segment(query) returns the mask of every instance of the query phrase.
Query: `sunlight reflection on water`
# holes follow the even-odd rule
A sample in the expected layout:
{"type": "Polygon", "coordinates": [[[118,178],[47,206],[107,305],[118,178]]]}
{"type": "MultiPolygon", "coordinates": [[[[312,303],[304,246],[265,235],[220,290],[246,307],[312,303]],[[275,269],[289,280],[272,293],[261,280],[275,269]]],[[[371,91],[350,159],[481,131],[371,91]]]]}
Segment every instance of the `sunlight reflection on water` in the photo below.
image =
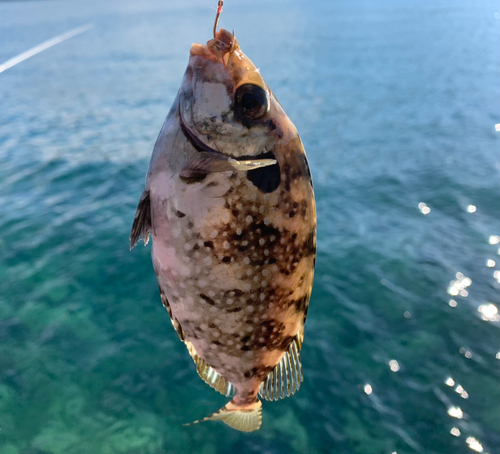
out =
{"type": "Polygon", "coordinates": [[[455,387],[455,392],[461,396],[462,398],[467,399],[469,396],[467,392],[465,390],[461,385],[457,385],[456,389],[455,387]]]}
{"type": "Polygon", "coordinates": [[[489,242],[490,244],[495,245],[499,243],[500,243],[500,237],[496,235],[492,235],[491,237],[490,235],[489,242]]]}
{"type": "Polygon", "coordinates": [[[448,293],[453,296],[459,295],[463,297],[467,297],[469,292],[465,289],[472,284],[472,280],[468,277],[465,277],[462,273],[458,272],[456,275],[457,280],[452,280],[449,285],[448,289],[448,293]]]}
{"type": "Polygon", "coordinates": [[[424,202],[420,202],[418,205],[419,208],[424,215],[425,215],[429,214],[431,210],[424,202]]]}
{"type": "Polygon", "coordinates": [[[479,442],[478,440],[473,437],[468,437],[466,441],[470,448],[475,451],[482,453],[483,451],[483,447],[479,442]]]}
{"type": "Polygon", "coordinates": [[[459,350],[460,353],[464,355],[467,359],[471,359],[473,355],[471,351],[464,347],[461,347],[459,350]]]}
{"type": "Polygon", "coordinates": [[[451,406],[453,407],[448,408],[448,413],[450,416],[458,419],[462,419],[463,417],[463,413],[460,407],[455,406],[451,406]]]}
{"type": "Polygon", "coordinates": [[[400,366],[397,360],[390,360],[389,362],[389,366],[392,372],[398,372],[400,370],[400,366]]]}
{"type": "Polygon", "coordinates": [[[479,306],[478,310],[481,314],[482,319],[486,321],[495,321],[495,322],[500,320],[500,317],[498,313],[498,309],[494,304],[490,303],[486,304],[483,304],[479,306]]]}

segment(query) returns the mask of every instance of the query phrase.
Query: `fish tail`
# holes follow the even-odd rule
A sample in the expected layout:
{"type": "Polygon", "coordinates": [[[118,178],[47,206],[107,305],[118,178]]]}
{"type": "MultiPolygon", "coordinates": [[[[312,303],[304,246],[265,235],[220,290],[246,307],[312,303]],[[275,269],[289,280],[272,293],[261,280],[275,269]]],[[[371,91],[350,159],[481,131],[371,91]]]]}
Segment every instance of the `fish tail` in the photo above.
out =
{"type": "Polygon", "coordinates": [[[234,429],[245,432],[250,432],[258,430],[260,428],[262,420],[262,404],[259,399],[249,404],[242,404],[237,402],[236,397],[218,411],[210,416],[194,422],[190,424],[195,424],[200,422],[220,420],[234,429]]]}

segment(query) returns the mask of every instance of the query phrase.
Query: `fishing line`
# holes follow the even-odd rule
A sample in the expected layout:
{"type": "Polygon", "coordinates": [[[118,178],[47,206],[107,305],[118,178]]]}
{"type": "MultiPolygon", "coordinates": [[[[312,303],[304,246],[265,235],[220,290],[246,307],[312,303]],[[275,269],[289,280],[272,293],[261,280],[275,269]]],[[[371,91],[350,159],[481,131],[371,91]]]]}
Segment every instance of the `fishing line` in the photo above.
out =
{"type": "Polygon", "coordinates": [[[93,26],[92,24],[88,24],[70,30],[60,35],[58,35],[16,56],[0,65],[0,73],[25,60],[51,47],[68,39],[84,32],[92,28],[93,26]]]}

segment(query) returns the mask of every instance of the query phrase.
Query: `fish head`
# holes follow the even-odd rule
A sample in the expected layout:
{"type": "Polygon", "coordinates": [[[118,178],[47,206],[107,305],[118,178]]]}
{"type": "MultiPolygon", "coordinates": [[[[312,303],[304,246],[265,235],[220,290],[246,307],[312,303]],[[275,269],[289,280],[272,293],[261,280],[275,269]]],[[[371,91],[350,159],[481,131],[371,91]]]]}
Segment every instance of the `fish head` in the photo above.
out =
{"type": "Polygon", "coordinates": [[[206,45],[193,44],[190,53],[189,65],[186,71],[180,93],[179,112],[182,122],[198,139],[209,147],[231,157],[256,156],[272,149],[277,141],[273,119],[277,113],[284,113],[257,68],[247,56],[242,52],[234,35],[226,30],[220,29],[214,39],[209,40],[206,45]]]}

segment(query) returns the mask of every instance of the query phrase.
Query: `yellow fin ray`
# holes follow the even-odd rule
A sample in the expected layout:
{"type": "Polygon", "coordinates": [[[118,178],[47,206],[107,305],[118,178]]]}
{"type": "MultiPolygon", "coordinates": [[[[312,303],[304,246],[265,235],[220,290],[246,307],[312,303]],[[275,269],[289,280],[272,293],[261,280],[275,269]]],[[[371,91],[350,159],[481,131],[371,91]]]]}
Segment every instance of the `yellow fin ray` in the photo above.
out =
{"type": "Polygon", "coordinates": [[[294,394],[299,389],[302,382],[303,382],[302,367],[300,359],[299,349],[297,345],[297,339],[294,339],[280,361],[268,375],[265,380],[261,385],[259,389],[259,395],[266,400],[279,400],[294,394]]]}
{"type": "Polygon", "coordinates": [[[224,407],[212,415],[201,420],[193,422],[192,424],[207,421],[213,421],[220,420],[234,429],[245,432],[251,432],[259,429],[262,422],[262,404],[258,399],[256,402],[246,405],[238,405],[233,400],[224,407]]]}
{"type": "Polygon", "coordinates": [[[235,389],[233,385],[223,377],[214,369],[207,364],[203,358],[198,355],[192,343],[186,340],[185,343],[188,350],[192,358],[196,365],[196,369],[199,375],[206,383],[217,391],[226,396],[231,396],[235,394],[235,389]]]}

